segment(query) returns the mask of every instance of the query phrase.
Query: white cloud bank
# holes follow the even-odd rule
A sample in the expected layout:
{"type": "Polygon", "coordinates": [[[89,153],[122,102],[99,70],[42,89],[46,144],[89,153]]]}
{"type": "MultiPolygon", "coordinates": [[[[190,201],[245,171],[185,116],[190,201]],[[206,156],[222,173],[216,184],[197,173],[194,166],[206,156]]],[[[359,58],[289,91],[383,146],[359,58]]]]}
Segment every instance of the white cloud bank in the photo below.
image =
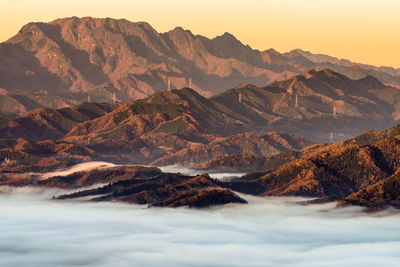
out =
{"type": "Polygon", "coordinates": [[[47,179],[51,177],[58,176],[67,176],[76,172],[87,171],[89,171],[95,169],[110,167],[115,167],[116,165],[111,163],[99,161],[90,161],[92,162],[87,162],[75,165],[69,168],[57,171],[45,173],[41,175],[41,179],[47,179]]]}
{"type": "Polygon", "coordinates": [[[360,213],[358,208],[335,209],[333,204],[302,206],[293,203],[294,199],[286,198],[281,199],[246,197],[250,201],[249,205],[230,205],[206,210],[184,209],[145,209],[141,207],[114,203],[90,203],[44,200],[42,194],[19,194],[17,189],[12,195],[0,194],[0,266],[4,267],[91,266],[270,266],[396,266],[400,266],[400,215],[393,211],[373,215],[360,213]]]}
{"type": "Polygon", "coordinates": [[[178,172],[186,175],[190,175],[192,176],[201,174],[206,173],[208,173],[211,178],[222,180],[228,180],[242,176],[248,173],[244,172],[222,172],[219,170],[211,171],[213,170],[197,170],[180,166],[178,165],[171,165],[169,166],[165,166],[157,167],[160,169],[164,172],[174,173],[178,173],[178,172]]]}

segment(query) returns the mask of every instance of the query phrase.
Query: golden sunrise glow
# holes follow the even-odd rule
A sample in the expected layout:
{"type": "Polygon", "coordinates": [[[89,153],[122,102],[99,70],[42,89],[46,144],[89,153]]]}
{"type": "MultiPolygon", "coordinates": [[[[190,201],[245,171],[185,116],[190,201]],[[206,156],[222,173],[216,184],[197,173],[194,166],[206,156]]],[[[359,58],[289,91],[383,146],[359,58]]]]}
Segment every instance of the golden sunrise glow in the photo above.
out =
{"type": "Polygon", "coordinates": [[[200,34],[211,38],[226,32],[232,33],[242,42],[260,50],[272,48],[284,52],[297,48],[310,51],[314,53],[322,53],[363,63],[400,67],[400,35],[398,31],[400,27],[400,0],[394,0],[245,0],[205,0],[201,1],[183,0],[140,0],[70,0],[66,1],[36,0],[2,0],[0,12],[0,41],[4,41],[16,34],[19,29],[25,24],[32,21],[39,21],[48,22],[60,17],[83,16],[125,18],[131,21],[147,21],[158,31],[162,32],[170,30],[177,26],[189,29],[195,34],[200,34]]]}

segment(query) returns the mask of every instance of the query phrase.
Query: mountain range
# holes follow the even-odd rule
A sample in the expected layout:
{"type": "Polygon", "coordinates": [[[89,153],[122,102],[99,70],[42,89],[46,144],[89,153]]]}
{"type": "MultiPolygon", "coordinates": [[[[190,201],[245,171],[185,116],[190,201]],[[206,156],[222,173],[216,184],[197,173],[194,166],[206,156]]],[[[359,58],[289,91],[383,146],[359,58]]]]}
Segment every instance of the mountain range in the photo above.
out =
{"type": "MultiPolygon", "coordinates": [[[[50,109],[38,108],[14,119],[4,116],[0,117],[0,138],[13,140],[21,138],[29,142],[41,142],[48,140],[86,148],[93,152],[84,154],[96,159],[112,159],[119,163],[152,164],[159,166],[176,164],[192,166],[221,157],[243,154],[250,154],[256,157],[268,158],[286,150],[299,150],[315,142],[335,141],[348,138],[369,129],[384,129],[396,124],[400,115],[398,103],[400,91],[396,88],[386,86],[371,76],[357,80],[350,79],[329,69],[319,71],[311,70],[287,80],[272,83],[263,88],[248,84],[243,84],[208,98],[189,88],[167,91],[159,91],[146,98],[127,103],[91,103],[85,102],[73,108],[50,109]]],[[[8,151],[16,151],[13,142],[6,141],[8,151]]]]}
{"type": "Polygon", "coordinates": [[[338,206],[359,205],[374,209],[390,206],[400,207],[399,181],[400,165],[400,69],[365,65],[297,49],[286,53],[280,53],[272,49],[259,51],[243,44],[229,33],[210,39],[179,28],[160,34],[145,22],[134,23],[124,20],[72,17],[45,23],[29,23],[22,28],[17,35],[0,45],[0,181],[0,185],[56,187],[75,191],[57,198],[64,199],[85,197],[95,201],[120,201],[157,206],[204,206],[229,203],[247,203],[232,191],[260,196],[290,196],[317,197],[316,202],[339,200],[338,206]],[[193,176],[165,173],[156,167],[144,167],[136,165],[157,166],[177,165],[203,170],[245,171],[251,173],[231,181],[221,181],[210,178],[207,174],[193,176]],[[66,175],[43,177],[43,173],[67,168],[88,161],[105,161],[123,165],[81,171],[66,175]]]}
{"type": "MultiPolygon", "coordinates": [[[[379,210],[390,206],[399,207],[400,195],[399,185],[400,161],[400,125],[383,131],[368,131],[363,134],[344,141],[331,144],[312,145],[304,148],[293,155],[291,160],[278,164],[273,170],[248,174],[230,181],[223,181],[212,179],[206,174],[191,176],[161,172],[158,168],[134,166],[105,166],[92,170],[79,170],[67,174],[57,173],[50,175],[28,172],[33,169],[22,170],[19,164],[16,168],[3,166],[0,179],[0,185],[17,186],[36,186],[72,189],[72,193],[56,197],[60,199],[84,198],[94,201],[122,201],[139,204],[149,204],[155,206],[187,206],[198,207],[230,203],[246,203],[245,196],[239,196],[229,190],[257,196],[300,196],[317,198],[306,203],[319,203],[328,201],[339,200],[338,206],[358,205],[367,207],[368,210],[379,210]]],[[[34,144],[19,141],[15,148],[38,151],[34,144]]],[[[287,158],[289,150],[282,156],[278,153],[275,157],[287,158]]],[[[257,163],[249,161],[249,165],[257,163]]]]}
{"type": "Polygon", "coordinates": [[[211,96],[242,83],[250,83],[261,87],[273,81],[285,80],[312,68],[318,69],[327,68],[346,75],[353,79],[360,79],[370,75],[379,79],[385,84],[396,87],[400,85],[400,70],[388,67],[378,67],[350,62],[325,55],[314,54],[298,49],[283,54],[272,49],[259,51],[243,44],[229,33],[210,39],[178,27],[168,32],[159,33],[146,22],[132,22],[108,18],[102,19],[87,17],[81,18],[74,17],[60,19],[47,23],[28,23],[14,37],[0,44],[0,112],[15,115],[20,115],[33,108],[42,107],[58,108],[71,106],[89,99],[103,101],[117,100],[127,102],[146,97],[158,91],[168,89],[168,82],[173,90],[189,86],[204,96],[211,96]]]}
{"type": "Polygon", "coordinates": [[[398,191],[398,174],[400,166],[400,140],[400,126],[398,125],[390,129],[378,132],[370,131],[350,139],[332,144],[310,147],[297,158],[285,163],[273,170],[267,172],[253,173],[231,182],[229,187],[237,191],[257,195],[285,196],[292,195],[310,197],[329,197],[329,199],[342,199],[338,205],[349,205],[353,204],[371,207],[376,207],[395,204],[400,191],[398,191]]]}

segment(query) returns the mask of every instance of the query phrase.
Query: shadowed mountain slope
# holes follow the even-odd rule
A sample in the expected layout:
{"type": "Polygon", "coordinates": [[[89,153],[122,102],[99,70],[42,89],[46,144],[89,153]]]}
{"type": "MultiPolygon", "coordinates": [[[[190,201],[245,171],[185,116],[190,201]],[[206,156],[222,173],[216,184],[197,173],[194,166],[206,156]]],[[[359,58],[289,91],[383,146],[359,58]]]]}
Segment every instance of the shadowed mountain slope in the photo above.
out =
{"type": "Polygon", "coordinates": [[[400,209],[400,169],[398,169],[393,175],[386,179],[370,186],[350,195],[344,199],[338,202],[338,206],[342,206],[355,205],[364,206],[371,210],[377,210],[382,209],[389,206],[393,206],[400,209]]]}
{"type": "Polygon", "coordinates": [[[231,188],[238,191],[261,195],[273,195],[277,196],[288,195],[294,195],[314,197],[334,196],[340,198],[344,198],[351,194],[364,189],[389,177],[400,167],[400,143],[399,138],[400,136],[399,125],[385,131],[375,133],[369,132],[349,140],[333,144],[316,148],[298,159],[283,165],[275,170],[270,172],[246,176],[242,177],[240,181],[230,183],[231,188]]]}
{"type": "Polygon", "coordinates": [[[3,117],[2,123],[0,126],[0,138],[24,138],[35,141],[48,139],[55,140],[61,138],[71,130],[77,124],[100,117],[113,110],[119,104],[91,103],[83,103],[74,108],[63,108],[58,110],[41,108],[33,110],[13,120],[3,117]]]}

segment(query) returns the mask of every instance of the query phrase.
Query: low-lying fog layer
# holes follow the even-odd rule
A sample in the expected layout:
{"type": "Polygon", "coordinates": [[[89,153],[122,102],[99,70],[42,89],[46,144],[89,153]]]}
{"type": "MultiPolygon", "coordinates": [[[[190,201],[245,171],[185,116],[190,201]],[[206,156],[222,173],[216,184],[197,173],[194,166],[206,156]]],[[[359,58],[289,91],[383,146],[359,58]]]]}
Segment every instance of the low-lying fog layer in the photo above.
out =
{"type": "Polygon", "coordinates": [[[335,209],[333,204],[303,206],[293,203],[300,199],[288,198],[258,198],[245,196],[249,201],[249,205],[229,205],[222,207],[201,210],[181,208],[177,209],[162,209],[113,203],[88,203],[48,200],[54,191],[39,194],[25,189],[18,189],[10,193],[0,193],[0,266],[35,266],[39,267],[54,266],[308,266],[400,266],[400,215],[394,211],[377,214],[362,214],[358,208],[335,209]]]}
{"type": "MultiPolygon", "coordinates": [[[[75,165],[69,168],[64,169],[46,173],[40,174],[41,179],[45,179],[56,176],[67,176],[73,173],[81,171],[89,171],[95,169],[99,169],[109,167],[122,166],[111,163],[99,161],[90,161],[92,162],[87,162],[75,165]]],[[[204,173],[206,171],[196,170],[175,165],[168,166],[158,167],[160,169],[164,172],[177,173],[188,175],[196,175],[204,173]]],[[[232,178],[239,177],[247,174],[243,172],[235,172],[207,171],[211,177],[217,179],[224,180],[228,180],[232,178]]]]}
{"type": "Polygon", "coordinates": [[[171,165],[169,166],[157,167],[159,168],[164,172],[175,173],[179,173],[177,172],[187,175],[196,175],[204,173],[208,173],[211,178],[222,180],[229,180],[232,178],[234,178],[242,176],[246,174],[245,172],[222,172],[218,170],[218,171],[212,171],[197,170],[175,165],[171,165]]]}
{"type": "Polygon", "coordinates": [[[76,172],[85,171],[90,171],[90,170],[102,168],[107,167],[112,167],[116,166],[115,164],[106,162],[98,161],[90,161],[92,162],[87,162],[75,165],[69,168],[52,172],[45,173],[41,175],[41,179],[45,179],[56,176],[67,176],[76,172]]]}

